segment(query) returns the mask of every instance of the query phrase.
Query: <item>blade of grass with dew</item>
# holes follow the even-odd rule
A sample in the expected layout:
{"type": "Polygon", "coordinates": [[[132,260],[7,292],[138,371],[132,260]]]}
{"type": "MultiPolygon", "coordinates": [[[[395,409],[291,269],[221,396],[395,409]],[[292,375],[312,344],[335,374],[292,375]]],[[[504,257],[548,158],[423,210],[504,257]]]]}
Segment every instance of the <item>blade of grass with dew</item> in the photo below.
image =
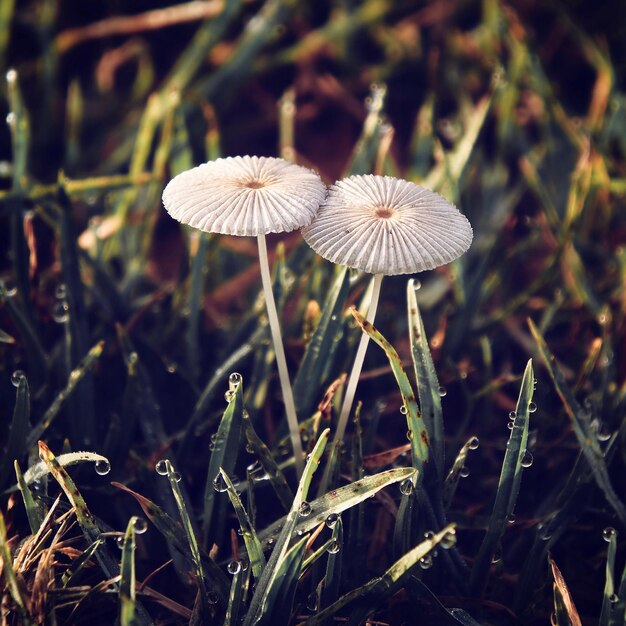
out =
{"type": "MultiPolygon", "coordinates": [[[[411,487],[410,489],[403,489],[403,490],[395,521],[393,537],[393,554],[396,559],[409,551],[415,542],[415,535],[413,521],[415,512],[416,500],[415,490],[411,487]]],[[[408,478],[404,481],[409,481],[412,479],[408,478]]]]}
{"type": "MultiPolygon", "coordinates": [[[[108,463],[107,457],[96,453],[85,451],[79,451],[59,455],[55,457],[58,464],[63,467],[67,467],[81,463],[88,462],[95,463],[99,462],[108,463]]],[[[36,481],[40,480],[51,472],[49,465],[43,460],[28,468],[24,475],[24,481],[29,485],[36,481]]]]}
{"type": "Polygon", "coordinates": [[[425,465],[429,462],[430,450],[430,442],[427,430],[418,408],[414,391],[403,368],[401,359],[396,351],[375,327],[353,308],[350,311],[363,331],[367,333],[373,341],[383,349],[390,363],[391,368],[401,393],[406,412],[406,418],[411,445],[413,466],[420,472],[418,479],[423,480],[425,465]]]}
{"type": "Polygon", "coordinates": [[[178,484],[180,477],[175,471],[170,461],[166,460],[167,475],[187,538],[190,551],[194,564],[197,583],[201,596],[202,616],[203,620],[208,620],[210,615],[209,582],[204,569],[199,546],[196,538],[194,529],[182,493],[178,484]]]}
{"type": "Polygon", "coordinates": [[[532,360],[529,360],[525,369],[516,406],[516,414],[507,444],[493,508],[489,521],[487,531],[475,560],[470,579],[470,587],[473,593],[481,595],[485,587],[490,566],[494,555],[506,528],[507,520],[513,511],[519,491],[523,469],[522,463],[526,450],[529,427],[529,406],[532,400],[534,385],[534,378],[532,360]]]}
{"type": "Polygon", "coordinates": [[[560,370],[543,337],[533,322],[529,318],[528,325],[538,347],[556,391],[559,396],[572,423],[573,429],[583,453],[588,462],[599,487],[604,493],[607,500],[619,518],[622,525],[626,526],[626,508],[616,493],[611,483],[606,463],[588,414],[578,403],[568,387],[560,370]]]}
{"type": "MultiPolygon", "coordinates": [[[[77,520],[85,538],[89,544],[101,538],[101,534],[94,517],[89,510],[85,501],[67,472],[44,442],[38,442],[40,459],[47,465],[49,471],[58,483],[75,510],[77,520]]],[[[96,552],[96,558],[107,579],[119,575],[118,565],[104,545],[103,549],[96,552]]]]}
{"type": "Polygon", "coordinates": [[[17,480],[17,487],[21,494],[24,504],[30,529],[33,535],[37,533],[40,528],[43,521],[43,513],[41,509],[35,501],[26,481],[25,480],[20,468],[17,459],[14,463],[14,467],[17,480]]]}
{"type": "Polygon", "coordinates": [[[322,375],[328,363],[332,359],[338,344],[337,337],[343,326],[342,312],[349,290],[349,275],[346,267],[343,267],[337,276],[325,301],[321,318],[307,346],[299,369],[294,379],[293,390],[298,415],[303,416],[311,414],[319,394],[319,385],[323,384],[322,375]]]}
{"type": "Polygon", "coordinates": [[[241,622],[240,612],[243,605],[243,583],[245,574],[241,568],[233,575],[226,613],[223,626],[239,626],[240,620],[241,622]]]}
{"type": "Polygon", "coordinates": [[[554,581],[553,587],[554,593],[554,613],[556,626],[582,626],[582,622],[575,606],[569,590],[559,569],[553,559],[549,556],[549,561],[554,581]]]}
{"type": "Polygon", "coordinates": [[[82,572],[84,568],[94,555],[97,550],[104,544],[104,539],[98,539],[89,545],[77,558],[73,560],[71,566],[62,573],[61,578],[61,587],[64,588],[70,587],[75,578],[82,572]]]}
{"type": "MultiPolygon", "coordinates": [[[[328,557],[324,579],[321,591],[319,604],[321,610],[333,604],[339,596],[340,587],[342,578],[343,552],[342,548],[343,544],[343,524],[341,518],[338,517],[332,528],[332,533],[331,540],[335,542],[334,546],[339,549],[332,549],[328,551],[328,557]]],[[[326,523],[328,524],[328,517],[326,523]]]]}
{"type": "Polygon", "coordinates": [[[30,396],[28,383],[25,376],[21,376],[18,383],[12,420],[9,428],[6,446],[5,447],[3,458],[0,464],[0,487],[4,486],[12,469],[12,465],[14,461],[19,459],[26,453],[26,441],[27,433],[30,427],[30,396]]]}
{"type": "Polygon", "coordinates": [[[266,611],[269,590],[273,589],[274,583],[284,561],[299,518],[301,518],[300,509],[307,496],[312,479],[328,441],[330,430],[326,429],[321,434],[312,452],[308,457],[290,510],[286,517],[272,553],[263,574],[257,583],[256,589],[251,601],[249,609],[243,626],[253,626],[261,619],[266,611]]]}
{"type": "Polygon", "coordinates": [[[609,618],[609,626],[623,626],[624,621],[624,617],[626,613],[626,564],[622,571],[619,586],[617,592],[617,599],[612,608],[609,618]]]}
{"type": "Polygon", "coordinates": [[[269,478],[271,484],[282,506],[289,512],[294,497],[285,477],[269,449],[259,437],[255,430],[249,415],[244,410],[242,422],[245,435],[249,445],[269,478]]]}
{"type": "MultiPolygon", "coordinates": [[[[373,610],[385,602],[387,598],[399,588],[419,561],[439,544],[445,538],[451,533],[455,532],[454,525],[450,524],[431,538],[423,541],[396,561],[382,576],[374,578],[364,585],[344,595],[329,607],[301,622],[299,626],[314,626],[323,623],[356,600],[360,603],[358,619],[363,619],[373,610]]],[[[357,624],[353,613],[350,618],[357,624]]]]}
{"type": "Polygon", "coordinates": [[[263,551],[262,545],[258,538],[255,530],[251,524],[246,511],[232,482],[224,470],[220,467],[219,474],[220,478],[226,486],[228,496],[232,504],[236,514],[244,541],[250,565],[252,572],[256,579],[260,578],[266,563],[263,551]]]}
{"type": "Polygon", "coordinates": [[[6,525],[4,516],[0,510],[0,554],[3,563],[2,570],[3,577],[9,590],[9,593],[17,607],[17,610],[20,615],[23,624],[27,625],[34,624],[29,615],[26,606],[15,571],[13,567],[13,559],[8,541],[6,525]]]}
{"type": "Polygon", "coordinates": [[[472,437],[464,444],[456,457],[454,462],[445,479],[443,487],[443,504],[446,510],[450,507],[452,501],[458,485],[460,477],[469,453],[470,447],[475,437],[472,437]]]}
{"type": "Polygon", "coordinates": [[[67,383],[64,389],[60,391],[44,414],[40,421],[30,430],[27,439],[27,446],[32,447],[47,429],[58,414],[66,400],[72,395],[78,384],[90,370],[102,354],[104,347],[104,341],[100,341],[93,347],[89,351],[77,367],[70,372],[67,383]]]}
{"type": "MultiPolygon", "coordinates": [[[[361,573],[367,570],[366,556],[367,552],[367,545],[365,519],[365,506],[362,502],[348,510],[347,538],[345,542],[346,566],[344,571],[348,581],[353,580],[361,580],[361,573]]],[[[364,477],[363,462],[362,430],[360,419],[360,410],[362,406],[359,402],[354,414],[354,432],[350,443],[351,449],[350,459],[351,477],[352,484],[356,483],[364,477]]]]}
{"type": "MultiPolygon", "coordinates": [[[[608,546],[605,569],[605,581],[601,611],[599,619],[599,626],[609,626],[611,619],[611,615],[619,599],[615,592],[615,582],[614,578],[615,566],[615,561],[617,549],[617,532],[613,529],[605,529],[604,534],[608,533],[608,546]]],[[[624,616],[622,613],[620,623],[623,624],[624,616]]]]}
{"type": "MultiPolygon", "coordinates": [[[[369,476],[355,482],[333,490],[309,503],[311,511],[308,516],[299,518],[296,522],[294,529],[298,532],[306,533],[325,521],[330,514],[339,514],[368,499],[387,486],[411,478],[416,482],[416,470],[412,468],[395,468],[369,476]]],[[[270,538],[274,538],[286,522],[286,518],[281,518],[258,533],[260,539],[265,543],[270,538]]]]}
{"type": "Polygon", "coordinates": [[[317,548],[307,556],[303,559],[302,565],[301,576],[305,576],[310,568],[333,546],[333,540],[329,538],[326,542],[317,548]]]}
{"type": "Polygon", "coordinates": [[[292,546],[277,565],[277,570],[266,591],[263,604],[263,612],[254,623],[258,626],[289,626],[291,622],[292,610],[300,573],[303,567],[303,559],[308,539],[306,535],[292,546]]]}
{"type": "Polygon", "coordinates": [[[135,549],[136,547],[134,525],[137,518],[132,516],[129,521],[124,535],[121,558],[120,573],[119,598],[119,618],[120,626],[135,626],[138,622],[136,614],[136,586],[135,563],[135,549]]]}
{"type": "Polygon", "coordinates": [[[213,516],[217,493],[214,483],[218,478],[221,468],[228,474],[233,473],[238,453],[241,434],[244,408],[243,403],[243,381],[240,381],[235,390],[233,395],[224,412],[217,431],[213,450],[210,458],[204,492],[204,497],[202,531],[203,545],[210,545],[209,540],[215,534],[212,528],[213,516]]]}
{"type": "Polygon", "coordinates": [[[420,405],[420,411],[430,437],[432,456],[439,482],[444,475],[445,455],[444,428],[439,383],[430,351],[421,315],[417,302],[414,279],[410,279],[407,284],[407,302],[410,331],[410,343],[420,405]]]}

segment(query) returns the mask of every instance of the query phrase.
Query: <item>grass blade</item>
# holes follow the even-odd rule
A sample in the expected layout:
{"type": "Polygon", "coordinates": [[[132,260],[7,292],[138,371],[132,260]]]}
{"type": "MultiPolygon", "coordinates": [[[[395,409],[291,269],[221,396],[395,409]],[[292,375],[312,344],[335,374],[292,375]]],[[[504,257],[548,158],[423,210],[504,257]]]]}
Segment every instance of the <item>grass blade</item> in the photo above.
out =
{"type": "Polygon", "coordinates": [[[414,280],[410,279],[407,284],[407,301],[410,330],[410,343],[420,405],[420,410],[430,438],[433,460],[439,481],[444,474],[445,454],[444,443],[444,432],[441,399],[439,391],[440,387],[428,343],[417,301],[414,280]]]}
{"type": "Polygon", "coordinates": [[[443,489],[443,505],[447,510],[450,506],[453,498],[463,469],[472,445],[474,445],[475,437],[471,437],[462,447],[457,456],[444,482],[443,489]]]}
{"type": "Polygon", "coordinates": [[[563,376],[556,363],[555,357],[551,354],[545,341],[535,324],[529,318],[528,322],[529,327],[538,347],[556,391],[559,396],[570,419],[576,436],[582,451],[589,464],[598,485],[604,493],[607,500],[619,518],[622,525],[626,526],[626,508],[615,492],[610,480],[604,457],[588,415],[578,403],[573,394],[566,384],[563,376]]]}
{"type": "MultiPolygon", "coordinates": [[[[609,626],[611,620],[611,616],[618,603],[619,599],[615,592],[615,583],[614,576],[617,547],[617,534],[615,530],[611,528],[606,528],[603,532],[604,536],[608,539],[608,546],[605,570],[605,582],[601,612],[599,620],[599,626],[609,626]]],[[[624,616],[622,613],[620,622],[623,624],[624,616]]]]}
{"type": "Polygon", "coordinates": [[[246,511],[232,482],[224,470],[221,467],[219,473],[220,478],[225,484],[227,489],[227,493],[235,511],[238,519],[243,538],[245,543],[252,572],[256,579],[259,579],[266,564],[261,543],[258,538],[255,530],[251,524],[246,511]]]}
{"type": "Polygon", "coordinates": [[[472,570],[470,585],[474,593],[479,594],[483,591],[487,581],[487,576],[492,560],[507,524],[507,518],[512,514],[519,491],[523,468],[522,461],[526,451],[529,427],[529,408],[533,395],[534,381],[532,363],[530,359],[525,369],[516,408],[516,415],[506,449],[494,504],[486,535],[481,545],[472,570]]]}
{"type": "MultiPolygon", "coordinates": [[[[88,462],[108,464],[108,460],[106,457],[96,453],[83,451],[66,453],[55,457],[58,464],[63,467],[67,467],[84,462],[88,462]]],[[[49,474],[51,470],[48,464],[41,460],[40,462],[30,467],[24,474],[24,481],[29,485],[36,481],[40,480],[45,476],[49,474]]]]}
{"type": "Polygon", "coordinates": [[[367,333],[373,341],[377,343],[384,351],[390,363],[392,371],[399,387],[406,410],[406,417],[411,445],[413,466],[419,471],[419,479],[423,479],[425,466],[428,462],[430,454],[430,442],[427,430],[417,405],[415,394],[408,378],[404,371],[400,357],[393,347],[372,324],[365,319],[357,310],[351,307],[350,311],[363,331],[367,333]]]}
{"type": "Polygon", "coordinates": [[[94,555],[97,550],[104,544],[104,539],[99,539],[92,543],[73,561],[71,566],[61,575],[61,588],[69,587],[74,580],[82,571],[84,567],[94,555]]]}
{"type": "Polygon", "coordinates": [[[332,528],[332,534],[331,538],[338,550],[333,549],[329,551],[325,575],[320,595],[320,608],[323,609],[333,604],[339,596],[342,573],[342,567],[343,553],[342,549],[343,543],[343,524],[342,519],[338,517],[332,528]]]}
{"type": "Polygon", "coordinates": [[[240,613],[243,603],[243,583],[245,574],[241,567],[233,576],[225,618],[223,626],[238,626],[240,622],[240,613]]]}
{"type": "Polygon", "coordinates": [[[39,531],[44,518],[42,511],[35,501],[19,466],[18,461],[14,461],[14,467],[17,480],[17,486],[22,496],[30,528],[33,535],[39,531]]]}
{"type": "Polygon", "coordinates": [[[559,569],[553,559],[549,558],[552,573],[554,580],[554,599],[555,611],[554,611],[556,626],[582,626],[582,622],[575,606],[569,590],[559,569]]]}
{"type": "Polygon", "coordinates": [[[209,545],[210,537],[215,535],[214,527],[212,531],[213,514],[217,494],[214,484],[222,468],[227,474],[231,474],[234,469],[238,453],[244,407],[243,402],[243,381],[240,381],[236,388],[219,424],[214,443],[214,448],[210,458],[204,494],[204,507],[202,531],[203,545],[209,545]]]}
{"type": "Polygon", "coordinates": [[[30,396],[28,383],[25,376],[21,376],[18,383],[12,421],[9,429],[8,438],[0,468],[0,487],[4,486],[11,470],[13,462],[20,459],[26,453],[26,439],[30,424],[30,396]]]}
{"type": "Polygon", "coordinates": [[[135,564],[135,538],[134,525],[137,518],[133,516],[128,523],[124,538],[122,550],[120,572],[119,601],[120,605],[119,612],[119,620],[121,626],[134,626],[137,624],[136,613],[136,587],[135,564]]]}

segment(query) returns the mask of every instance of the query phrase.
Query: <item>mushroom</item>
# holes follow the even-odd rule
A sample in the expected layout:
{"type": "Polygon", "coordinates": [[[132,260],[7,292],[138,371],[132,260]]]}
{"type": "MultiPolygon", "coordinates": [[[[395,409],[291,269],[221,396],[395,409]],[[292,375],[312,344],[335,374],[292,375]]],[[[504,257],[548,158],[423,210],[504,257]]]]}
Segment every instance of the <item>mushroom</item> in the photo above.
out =
{"type": "Polygon", "coordinates": [[[278,158],[250,156],[240,156],[217,159],[181,173],[170,181],[163,191],[163,202],[167,211],[174,219],[203,231],[231,235],[257,237],[262,282],[283,397],[298,476],[302,473],[304,460],[295,407],[272,288],[265,235],[269,233],[289,232],[310,224],[326,194],[326,187],[315,172],[278,158]]]}
{"type": "MultiPolygon", "coordinates": [[[[330,188],[327,198],[310,224],[302,230],[303,238],[318,254],[332,262],[374,274],[373,288],[366,319],[374,323],[383,275],[413,274],[452,262],[468,249],[472,240],[472,229],[467,219],[451,204],[439,194],[411,182],[387,176],[355,175],[338,182],[330,188]]],[[[361,337],[336,429],[335,442],[339,442],[343,437],[354,398],[370,335],[364,333],[361,337]]]]}

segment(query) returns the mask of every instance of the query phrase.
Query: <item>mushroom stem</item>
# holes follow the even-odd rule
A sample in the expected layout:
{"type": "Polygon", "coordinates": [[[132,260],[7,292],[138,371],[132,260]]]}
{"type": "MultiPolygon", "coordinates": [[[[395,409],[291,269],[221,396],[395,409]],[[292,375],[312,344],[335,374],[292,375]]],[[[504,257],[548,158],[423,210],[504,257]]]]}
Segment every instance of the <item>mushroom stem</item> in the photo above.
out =
{"type": "MultiPolygon", "coordinates": [[[[349,378],[348,384],[336,430],[334,441],[339,442],[343,438],[354,399],[359,378],[362,368],[369,340],[369,335],[363,331],[361,336],[358,348],[349,378]]],[[[376,315],[383,275],[384,274],[375,274],[372,293],[366,318],[368,322],[373,323],[376,315]]]]}
{"type": "Polygon", "coordinates": [[[292,389],[290,382],[282,339],[279,320],[272,288],[265,235],[260,233],[257,237],[262,283],[265,296],[267,313],[272,337],[283,398],[294,456],[297,475],[299,480],[304,468],[304,463],[302,446],[292,389]]]}

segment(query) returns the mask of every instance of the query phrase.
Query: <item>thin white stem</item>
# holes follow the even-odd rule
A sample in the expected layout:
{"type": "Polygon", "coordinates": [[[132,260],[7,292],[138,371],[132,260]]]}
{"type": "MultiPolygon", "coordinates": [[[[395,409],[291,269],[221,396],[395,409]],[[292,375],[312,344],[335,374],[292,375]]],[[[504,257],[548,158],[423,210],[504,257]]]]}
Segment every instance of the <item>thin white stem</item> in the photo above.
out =
{"type": "MultiPolygon", "coordinates": [[[[358,348],[349,378],[348,384],[336,430],[334,441],[338,442],[343,439],[348,420],[354,399],[358,382],[362,368],[369,340],[369,335],[363,331],[361,336],[358,348]]],[[[383,276],[383,274],[375,274],[374,279],[373,288],[366,318],[368,322],[373,324],[377,309],[383,276]]]]}
{"type": "Polygon", "coordinates": [[[261,234],[257,236],[262,283],[265,296],[267,313],[272,337],[283,398],[294,455],[296,471],[299,480],[304,468],[304,462],[302,446],[292,389],[290,382],[282,339],[280,327],[272,286],[265,235],[261,234]]]}

